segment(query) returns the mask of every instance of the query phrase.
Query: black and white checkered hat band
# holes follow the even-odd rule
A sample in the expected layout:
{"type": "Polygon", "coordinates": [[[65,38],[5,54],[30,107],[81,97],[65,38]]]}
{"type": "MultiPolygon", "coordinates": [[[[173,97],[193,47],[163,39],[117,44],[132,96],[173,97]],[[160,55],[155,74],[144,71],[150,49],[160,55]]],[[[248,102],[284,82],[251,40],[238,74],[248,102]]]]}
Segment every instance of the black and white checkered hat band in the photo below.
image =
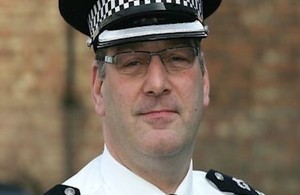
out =
{"type": "Polygon", "coordinates": [[[142,5],[158,3],[171,4],[175,4],[180,5],[191,8],[197,11],[198,15],[198,18],[202,21],[203,21],[202,2],[202,0],[98,0],[96,4],[92,8],[88,17],[88,21],[90,32],[91,38],[94,40],[97,35],[98,35],[100,28],[102,22],[107,18],[115,13],[119,12],[120,11],[125,10],[133,6],[138,6],[142,5]]]}

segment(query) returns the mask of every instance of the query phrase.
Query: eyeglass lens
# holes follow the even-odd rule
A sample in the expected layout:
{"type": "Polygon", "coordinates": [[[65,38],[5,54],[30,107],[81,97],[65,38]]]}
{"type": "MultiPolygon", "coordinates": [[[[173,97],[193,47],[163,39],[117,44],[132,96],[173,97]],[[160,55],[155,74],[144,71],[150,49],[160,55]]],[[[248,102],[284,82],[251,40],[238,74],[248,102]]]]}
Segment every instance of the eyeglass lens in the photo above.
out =
{"type": "Polygon", "coordinates": [[[136,51],[125,52],[119,53],[113,56],[113,60],[107,61],[105,62],[113,62],[117,67],[118,71],[122,74],[137,75],[146,73],[151,60],[152,56],[158,55],[165,68],[168,72],[175,71],[180,71],[192,67],[194,63],[195,58],[198,52],[197,48],[191,47],[178,47],[176,48],[171,48],[158,52],[136,51]]]}

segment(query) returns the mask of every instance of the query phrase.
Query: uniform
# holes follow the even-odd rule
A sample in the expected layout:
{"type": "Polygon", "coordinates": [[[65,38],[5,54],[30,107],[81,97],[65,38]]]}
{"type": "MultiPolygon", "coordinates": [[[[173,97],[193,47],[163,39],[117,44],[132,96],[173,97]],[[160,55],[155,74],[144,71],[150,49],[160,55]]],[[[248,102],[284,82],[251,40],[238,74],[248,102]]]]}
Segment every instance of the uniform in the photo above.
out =
{"type": "MultiPolygon", "coordinates": [[[[75,175],[61,185],[58,185],[44,195],[118,195],[122,194],[127,195],[166,195],[160,189],[136,175],[115,160],[105,147],[103,154],[97,157],[93,160],[75,175]]],[[[207,173],[200,171],[194,171],[192,168],[192,161],[189,170],[186,176],[174,194],[183,195],[222,195],[226,194],[261,195],[263,194],[257,191],[256,191],[240,179],[233,178],[216,171],[211,170],[207,173]]]]}
{"type": "MultiPolygon", "coordinates": [[[[75,0],[59,0],[59,9],[62,16],[66,22],[79,31],[88,36],[87,45],[95,50],[101,49],[132,42],[172,39],[181,39],[185,38],[192,39],[199,41],[208,36],[208,27],[204,24],[204,20],[209,16],[219,7],[221,0],[75,0]]],[[[105,147],[103,154],[93,160],[79,172],[74,176],[62,184],[54,187],[44,195],[134,195],[165,195],[160,189],[132,172],[115,160],[105,147]]],[[[227,176],[217,171],[211,170],[207,173],[200,171],[194,171],[191,161],[188,172],[184,179],[176,190],[175,194],[180,195],[218,195],[227,194],[260,195],[263,194],[255,190],[241,180],[227,176]]]]}

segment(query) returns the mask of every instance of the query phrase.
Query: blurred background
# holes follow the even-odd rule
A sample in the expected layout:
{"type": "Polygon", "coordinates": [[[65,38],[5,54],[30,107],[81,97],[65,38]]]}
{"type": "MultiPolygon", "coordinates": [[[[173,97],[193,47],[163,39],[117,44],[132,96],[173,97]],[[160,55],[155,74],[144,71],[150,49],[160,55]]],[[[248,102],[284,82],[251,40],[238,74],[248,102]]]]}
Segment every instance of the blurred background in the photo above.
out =
{"type": "MultiPolygon", "coordinates": [[[[202,42],[211,82],[211,105],[207,110],[201,126],[194,158],[195,168],[206,171],[212,168],[243,179],[259,190],[271,195],[295,195],[300,193],[300,59],[300,7],[299,0],[224,0],[218,12],[206,21],[210,28],[210,37],[202,42]]],[[[86,47],[86,37],[70,29],[59,16],[56,0],[38,0],[16,1],[0,0],[0,179],[0,183],[25,190],[17,194],[38,195],[54,185],[63,181],[78,170],[102,151],[103,143],[101,128],[101,121],[94,112],[90,90],[90,72],[94,57],[93,51],[86,47]]],[[[0,194],[4,193],[0,184],[0,194]]]]}

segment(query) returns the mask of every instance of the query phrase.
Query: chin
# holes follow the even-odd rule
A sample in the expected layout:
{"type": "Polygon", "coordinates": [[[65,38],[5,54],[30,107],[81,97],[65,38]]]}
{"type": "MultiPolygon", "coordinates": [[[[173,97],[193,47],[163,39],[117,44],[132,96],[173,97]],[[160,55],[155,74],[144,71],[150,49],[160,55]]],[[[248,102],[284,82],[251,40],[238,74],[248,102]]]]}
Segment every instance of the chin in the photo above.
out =
{"type": "Polygon", "coordinates": [[[155,140],[149,140],[146,142],[141,143],[143,148],[145,152],[152,156],[160,157],[164,157],[173,156],[180,152],[180,151],[184,144],[179,140],[174,138],[167,137],[163,138],[161,137],[155,140]]]}
{"type": "Polygon", "coordinates": [[[156,157],[163,156],[173,156],[179,153],[187,147],[187,145],[191,143],[193,138],[188,136],[190,135],[188,134],[181,130],[181,131],[177,129],[148,129],[148,130],[139,135],[142,135],[136,140],[139,140],[138,145],[137,147],[141,149],[144,154],[151,156],[158,156],[156,157]]]}

